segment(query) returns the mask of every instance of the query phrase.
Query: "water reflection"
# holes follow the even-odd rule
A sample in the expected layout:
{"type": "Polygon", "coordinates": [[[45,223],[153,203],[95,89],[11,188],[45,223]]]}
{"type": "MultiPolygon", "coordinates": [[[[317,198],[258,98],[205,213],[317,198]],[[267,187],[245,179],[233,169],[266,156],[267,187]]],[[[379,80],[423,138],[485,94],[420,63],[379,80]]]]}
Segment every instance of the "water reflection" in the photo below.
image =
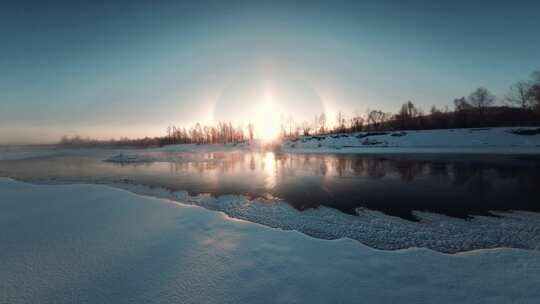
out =
{"type": "Polygon", "coordinates": [[[154,155],[168,161],[161,162],[120,164],[108,163],[89,157],[62,157],[21,161],[0,161],[0,170],[10,176],[22,178],[52,178],[70,180],[111,180],[126,179],[136,183],[170,188],[174,190],[187,190],[192,193],[229,194],[242,194],[254,197],[272,196],[282,198],[300,210],[324,205],[352,214],[360,207],[378,210],[412,220],[411,210],[422,210],[463,217],[474,214],[487,214],[489,210],[509,210],[516,209],[540,211],[540,191],[537,187],[540,182],[540,158],[520,159],[513,157],[458,156],[386,156],[262,153],[229,153],[176,153],[154,155]]]}
{"type": "MultiPolygon", "coordinates": [[[[268,152],[266,153],[210,153],[178,161],[166,162],[171,173],[176,172],[188,172],[202,174],[215,173],[232,175],[248,171],[255,171],[261,173],[269,180],[267,190],[275,187],[278,178],[291,175],[300,172],[304,175],[343,177],[360,177],[372,179],[381,179],[396,176],[404,183],[413,183],[416,179],[429,177],[443,179],[450,181],[456,186],[465,185],[471,180],[481,181],[484,175],[490,175],[495,174],[498,179],[511,179],[520,177],[525,173],[530,174],[537,170],[526,170],[540,167],[540,160],[531,160],[526,163],[519,164],[517,159],[484,163],[475,157],[458,161],[453,160],[441,161],[394,158],[390,156],[381,157],[373,156],[338,155],[313,155],[287,154],[268,152]]],[[[156,163],[115,163],[114,166],[125,167],[157,167],[156,163]]],[[[71,161],[65,163],[72,166],[76,162],[71,161]]],[[[85,161],[79,160],[80,167],[85,161]]]]}
{"type": "Polygon", "coordinates": [[[539,211],[540,192],[535,185],[540,182],[539,161],[535,159],[525,161],[512,158],[488,159],[473,156],[446,159],[439,157],[431,158],[376,156],[263,153],[224,153],[192,158],[189,162],[180,165],[173,163],[177,171],[198,173],[200,185],[213,179],[213,187],[196,189],[203,192],[208,191],[215,194],[238,193],[254,196],[272,195],[285,199],[298,209],[314,208],[320,205],[325,205],[353,214],[358,207],[366,207],[410,219],[412,209],[439,212],[454,216],[467,216],[473,214],[487,214],[489,210],[500,210],[519,209],[539,211]]]}
{"type": "Polygon", "coordinates": [[[264,156],[262,160],[262,169],[265,173],[266,174],[265,183],[265,188],[271,190],[269,189],[273,189],[276,186],[277,178],[276,179],[277,173],[277,163],[278,163],[275,157],[275,154],[271,152],[267,152],[264,156]]]}

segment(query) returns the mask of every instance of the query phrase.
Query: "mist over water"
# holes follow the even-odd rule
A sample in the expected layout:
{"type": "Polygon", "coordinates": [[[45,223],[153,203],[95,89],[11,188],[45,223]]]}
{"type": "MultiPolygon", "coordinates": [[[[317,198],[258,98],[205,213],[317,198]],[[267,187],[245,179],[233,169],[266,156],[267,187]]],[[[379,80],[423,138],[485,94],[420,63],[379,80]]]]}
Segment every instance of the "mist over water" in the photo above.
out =
{"type": "Polygon", "coordinates": [[[271,152],[261,153],[244,152],[210,153],[176,153],[156,152],[168,161],[141,163],[120,163],[102,162],[103,156],[72,156],[50,157],[16,161],[5,161],[0,163],[0,174],[26,180],[47,180],[81,182],[126,182],[176,190],[185,190],[193,194],[207,193],[217,196],[229,194],[246,195],[253,198],[262,197],[278,197],[300,210],[325,206],[355,215],[358,208],[376,210],[415,221],[412,211],[416,210],[440,213],[457,217],[467,217],[473,215],[485,215],[492,211],[524,210],[540,212],[540,190],[536,187],[540,182],[540,159],[534,156],[521,157],[505,156],[445,156],[413,155],[405,156],[288,154],[271,152]]]}

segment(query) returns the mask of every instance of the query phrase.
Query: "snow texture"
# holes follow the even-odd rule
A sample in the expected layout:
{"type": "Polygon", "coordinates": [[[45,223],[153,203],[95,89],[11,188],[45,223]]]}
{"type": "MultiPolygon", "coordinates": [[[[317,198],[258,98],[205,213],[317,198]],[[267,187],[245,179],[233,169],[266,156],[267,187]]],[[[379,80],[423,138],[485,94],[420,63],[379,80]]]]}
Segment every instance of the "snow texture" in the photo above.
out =
{"type": "Polygon", "coordinates": [[[346,214],[332,208],[322,207],[300,211],[296,210],[286,202],[275,199],[257,199],[251,200],[244,196],[230,195],[215,197],[208,195],[191,196],[185,191],[171,191],[164,188],[151,188],[147,186],[124,183],[108,184],[112,186],[127,190],[137,194],[167,199],[179,202],[201,206],[210,210],[220,211],[231,217],[286,230],[295,230],[316,238],[328,239],[351,238],[376,249],[393,250],[415,247],[426,248],[445,253],[453,253],[480,249],[505,247],[540,250],[540,214],[522,211],[492,213],[498,216],[476,216],[470,219],[461,219],[433,213],[414,211],[414,215],[421,221],[417,222],[410,221],[371,210],[357,210],[358,216],[346,214]]]}
{"type": "Polygon", "coordinates": [[[339,134],[323,136],[309,136],[300,138],[296,140],[287,140],[283,142],[282,148],[285,152],[308,153],[453,153],[524,154],[540,154],[540,134],[530,135],[519,135],[514,133],[525,128],[481,128],[479,129],[456,129],[386,132],[362,132],[351,134],[339,134]]]}
{"type": "Polygon", "coordinates": [[[424,249],[413,249],[397,251],[379,251],[347,239],[328,241],[311,238],[295,232],[285,232],[246,222],[232,220],[220,213],[135,195],[125,191],[97,185],[41,186],[5,180],[0,180],[0,289],[0,303],[303,303],[537,303],[540,296],[540,252],[515,249],[495,249],[448,255],[424,249]]]}

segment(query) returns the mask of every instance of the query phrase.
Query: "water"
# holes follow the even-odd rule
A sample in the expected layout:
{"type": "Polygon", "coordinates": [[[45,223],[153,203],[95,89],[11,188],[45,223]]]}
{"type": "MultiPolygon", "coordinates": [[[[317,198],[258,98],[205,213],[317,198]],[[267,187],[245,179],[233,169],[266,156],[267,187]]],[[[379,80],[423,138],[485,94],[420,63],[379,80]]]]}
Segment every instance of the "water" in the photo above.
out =
{"type": "Polygon", "coordinates": [[[337,155],[234,152],[216,153],[159,153],[158,157],[168,159],[162,162],[127,164],[104,162],[104,156],[101,152],[96,154],[47,156],[23,160],[0,161],[0,175],[25,180],[80,182],[114,182],[123,181],[151,186],[159,186],[174,190],[187,190],[190,194],[209,193],[216,196],[227,194],[240,194],[252,197],[275,197],[284,200],[299,210],[324,206],[334,208],[346,213],[355,214],[357,208],[365,208],[415,221],[413,210],[427,211],[464,218],[474,215],[488,215],[490,211],[522,210],[540,212],[540,157],[465,155],[409,155],[405,156],[387,155],[337,155]]]}

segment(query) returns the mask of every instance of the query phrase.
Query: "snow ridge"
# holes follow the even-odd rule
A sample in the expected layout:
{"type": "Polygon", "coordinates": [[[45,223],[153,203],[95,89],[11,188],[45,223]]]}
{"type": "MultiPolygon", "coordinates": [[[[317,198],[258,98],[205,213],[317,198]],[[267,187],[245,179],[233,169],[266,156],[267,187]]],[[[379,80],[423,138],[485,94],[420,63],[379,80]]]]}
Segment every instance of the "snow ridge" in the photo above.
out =
{"type": "Polygon", "coordinates": [[[346,214],[332,208],[324,207],[299,211],[283,201],[275,199],[251,199],[238,195],[227,195],[216,197],[209,195],[190,196],[186,191],[173,191],[163,188],[154,188],[122,182],[108,185],[142,195],[168,199],[173,201],[201,206],[207,209],[222,212],[231,217],[285,230],[295,230],[316,238],[327,239],[335,239],[346,238],[353,239],[373,248],[387,250],[395,250],[415,247],[426,248],[445,253],[455,253],[483,249],[504,247],[525,249],[540,250],[540,215],[530,212],[519,211],[494,213],[495,216],[476,216],[467,220],[426,212],[413,212],[420,221],[414,222],[391,216],[372,210],[357,210],[358,216],[346,214]]]}

